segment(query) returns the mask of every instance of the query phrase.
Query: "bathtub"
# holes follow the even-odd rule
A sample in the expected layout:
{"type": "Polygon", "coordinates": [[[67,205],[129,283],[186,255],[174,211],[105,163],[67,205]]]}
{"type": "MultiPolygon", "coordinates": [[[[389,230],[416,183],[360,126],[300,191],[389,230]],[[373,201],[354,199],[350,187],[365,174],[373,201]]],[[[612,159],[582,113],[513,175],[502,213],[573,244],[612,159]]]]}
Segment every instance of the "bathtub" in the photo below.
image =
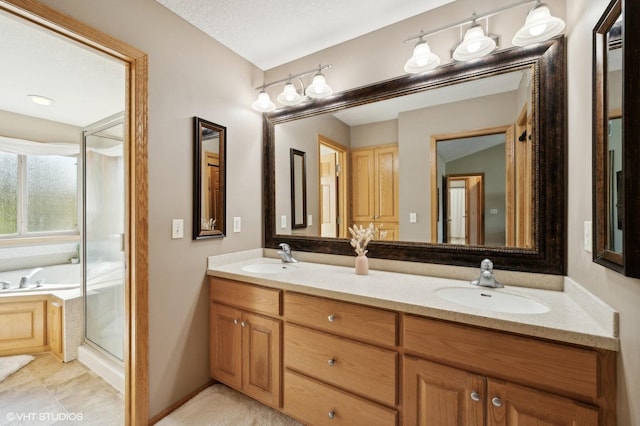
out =
{"type": "Polygon", "coordinates": [[[47,266],[40,268],[33,268],[0,272],[0,282],[5,282],[0,287],[0,296],[4,294],[19,293],[27,293],[36,291],[43,292],[79,288],[80,286],[82,269],[80,264],[63,264],[59,265],[47,266]],[[23,276],[30,276],[27,288],[19,288],[20,281],[23,276]]]}

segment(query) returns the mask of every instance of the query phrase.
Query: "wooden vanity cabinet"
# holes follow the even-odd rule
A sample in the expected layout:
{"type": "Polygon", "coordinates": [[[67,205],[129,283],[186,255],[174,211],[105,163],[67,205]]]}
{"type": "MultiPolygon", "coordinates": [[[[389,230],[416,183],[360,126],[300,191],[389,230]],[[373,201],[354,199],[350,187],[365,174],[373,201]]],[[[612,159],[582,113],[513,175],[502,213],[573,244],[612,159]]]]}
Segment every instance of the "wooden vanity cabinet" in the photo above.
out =
{"type": "Polygon", "coordinates": [[[404,319],[403,419],[405,425],[502,425],[509,426],[539,424],[552,425],[615,425],[615,361],[613,353],[566,345],[437,320],[406,315],[404,319]]]}
{"type": "Polygon", "coordinates": [[[210,333],[210,371],[213,378],[269,406],[276,408],[281,407],[281,333],[282,323],[279,319],[266,316],[256,312],[264,312],[279,316],[280,291],[222,279],[211,279],[210,333]]]}
{"type": "Polygon", "coordinates": [[[308,424],[317,425],[330,424],[380,426],[398,425],[398,414],[399,356],[396,345],[398,316],[396,312],[318,297],[286,292],[284,296],[284,314],[285,318],[284,337],[284,412],[308,424]]]}

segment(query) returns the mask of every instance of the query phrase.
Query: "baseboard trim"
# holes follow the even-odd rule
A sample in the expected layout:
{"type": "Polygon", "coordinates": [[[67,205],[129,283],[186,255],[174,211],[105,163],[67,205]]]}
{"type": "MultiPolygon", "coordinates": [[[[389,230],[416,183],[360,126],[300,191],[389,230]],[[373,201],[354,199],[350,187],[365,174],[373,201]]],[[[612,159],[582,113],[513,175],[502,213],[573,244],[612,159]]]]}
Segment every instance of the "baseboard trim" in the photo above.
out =
{"type": "Polygon", "coordinates": [[[190,393],[174,403],[170,406],[161,412],[157,415],[150,419],[149,424],[151,426],[155,424],[183,405],[189,400],[205,389],[218,382],[212,379],[209,382],[190,393]]]}

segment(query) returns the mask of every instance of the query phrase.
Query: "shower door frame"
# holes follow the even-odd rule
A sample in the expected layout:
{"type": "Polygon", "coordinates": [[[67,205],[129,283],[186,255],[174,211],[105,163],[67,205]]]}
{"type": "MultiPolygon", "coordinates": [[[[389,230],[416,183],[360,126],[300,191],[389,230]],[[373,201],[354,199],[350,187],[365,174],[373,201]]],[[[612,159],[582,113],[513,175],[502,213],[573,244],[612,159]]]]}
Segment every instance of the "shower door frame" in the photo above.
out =
{"type": "Polygon", "coordinates": [[[133,47],[34,0],[0,0],[0,9],[58,34],[70,40],[92,48],[105,55],[124,62],[126,67],[125,144],[125,247],[125,341],[124,345],[125,385],[125,425],[147,425],[149,416],[148,385],[148,168],[147,160],[148,128],[147,120],[148,102],[148,58],[145,53],[133,47]]]}

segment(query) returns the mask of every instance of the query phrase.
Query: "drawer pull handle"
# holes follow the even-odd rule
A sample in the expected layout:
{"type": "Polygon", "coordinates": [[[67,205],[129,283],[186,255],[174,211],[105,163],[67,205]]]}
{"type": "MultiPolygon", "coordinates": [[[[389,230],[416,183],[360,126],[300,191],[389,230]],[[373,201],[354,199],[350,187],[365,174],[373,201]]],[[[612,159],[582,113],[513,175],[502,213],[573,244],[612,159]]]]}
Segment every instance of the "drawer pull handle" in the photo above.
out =
{"type": "Polygon", "coordinates": [[[336,411],[332,410],[328,412],[328,418],[330,419],[334,419],[335,417],[335,412],[336,411]]]}
{"type": "Polygon", "coordinates": [[[328,365],[330,366],[334,366],[336,362],[335,358],[332,358],[328,360],[328,365]]]}
{"type": "Polygon", "coordinates": [[[241,327],[245,327],[247,326],[247,322],[243,321],[241,323],[241,327]]]}
{"type": "Polygon", "coordinates": [[[496,397],[492,398],[492,404],[496,407],[501,407],[502,405],[502,401],[499,397],[496,397]]]}
{"type": "Polygon", "coordinates": [[[334,322],[336,318],[337,317],[333,314],[329,314],[331,315],[328,315],[328,321],[330,322],[334,322]]]}
{"type": "Polygon", "coordinates": [[[240,322],[236,319],[234,319],[233,322],[234,325],[236,325],[240,322]]]}
{"type": "Polygon", "coordinates": [[[472,391],[470,395],[470,396],[472,400],[477,402],[481,400],[479,393],[476,391],[472,391]]]}

